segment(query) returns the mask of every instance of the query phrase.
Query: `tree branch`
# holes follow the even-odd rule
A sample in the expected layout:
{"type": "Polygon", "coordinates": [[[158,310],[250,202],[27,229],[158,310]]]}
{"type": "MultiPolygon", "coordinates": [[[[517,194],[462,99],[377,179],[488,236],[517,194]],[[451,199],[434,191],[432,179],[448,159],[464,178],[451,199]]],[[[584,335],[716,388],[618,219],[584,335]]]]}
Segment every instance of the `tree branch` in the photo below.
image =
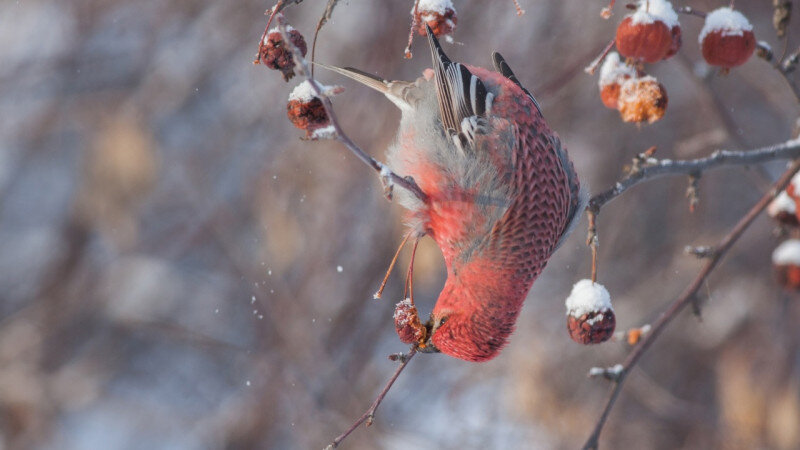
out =
{"type": "Polygon", "coordinates": [[[800,138],[753,150],[741,151],[717,150],[707,157],[688,160],[657,160],[650,158],[642,165],[635,165],[630,174],[618,182],[612,187],[592,197],[588,203],[587,210],[597,215],[603,206],[632,187],[644,181],[664,176],[681,175],[698,176],[707,170],[725,166],[754,164],[777,160],[794,159],[800,157],[800,138]]]}
{"type": "MultiPolygon", "coordinates": [[[[672,302],[653,324],[650,332],[643,337],[622,364],[621,368],[615,367],[615,378],[604,408],[596,424],[592,433],[584,445],[583,450],[597,449],[599,437],[610,412],[621,391],[626,377],[665,328],[677,315],[680,311],[693,302],[696,294],[701,288],[710,274],[716,267],[721,259],[776,195],[787,186],[791,179],[800,169],[800,161],[795,161],[772,187],[739,221],[729,233],[715,246],[715,250],[694,280],[676,300],[672,302]]],[[[800,146],[800,141],[796,141],[794,146],[800,146]]]]}
{"type": "Polygon", "coordinates": [[[356,420],[347,430],[333,440],[333,442],[326,447],[325,450],[330,450],[335,448],[357,428],[366,421],[367,427],[372,424],[376,410],[381,403],[396,380],[417,352],[416,346],[413,346],[407,354],[391,355],[390,359],[395,360],[399,360],[401,363],[387,383],[372,404],[363,415],[356,420]]]}
{"type": "Polygon", "coordinates": [[[314,79],[307,62],[298,48],[292,44],[287,31],[285,20],[282,15],[277,15],[277,21],[279,30],[283,38],[284,43],[292,52],[297,72],[308,80],[315,93],[321,100],[334,132],[332,137],[347,147],[356,157],[376,171],[379,175],[390,197],[392,186],[396,184],[407,190],[425,204],[429,198],[419,187],[413,179],[399,176],[388,167],[365,152],[345,134],[339,123],[328,94],[323,88],[321,84],[314,79]]]}

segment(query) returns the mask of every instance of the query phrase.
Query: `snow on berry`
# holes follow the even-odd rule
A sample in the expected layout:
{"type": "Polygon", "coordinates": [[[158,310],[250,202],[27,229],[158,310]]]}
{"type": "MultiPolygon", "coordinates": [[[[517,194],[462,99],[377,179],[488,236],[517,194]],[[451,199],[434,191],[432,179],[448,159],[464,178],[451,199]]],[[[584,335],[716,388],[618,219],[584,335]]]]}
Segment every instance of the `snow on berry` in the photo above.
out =
{"type": "Polygon", "coordinates": [[[651,63],[659,61],[673,55],[680,46],[680,25],[678,21],[678,17],[669,1],[663,0],[640,0],[635,12],[626,16],[617,28],[616,43],[619,53],[626,57],[651,63]]]}
{"type": "MultiPolygon", "coordinates": [[[[270,69],[281,71],[286,82],[294,76],[294,58],[291,50],[284,45],[283,37],[277,27],[269,30],[261,43],[259,47],[259,57],[257,62],[260,62],[270,69]]],[[[292,44],[299,49],[302,55],[305,56],[307,52],[307,45],[301,33],[287,24],[286,30],[292,44]]]]}
{"type": "Polygon", "coordinates": [[[426,328],[422,325],[416,308],[409,297],[397,303],[393,317],[396,331],[401,341],[407,344],[420,343],[424,341],[426,336],[426,328]]]}
{"type": "Polygon", "coordinates": [[[786,288],[795,290],[800,289],[800,240],[796,239],[789,239],[778,246],[774,251],[772,255],[772,260],[778,282],[786,288]]]}
{"type": "Polygon", "coordinates": [[[800,223],[797,217],[797,209],[796,200],[785,191],[781,191],[772,201],[767,208],[767,212],[770,217],[782,224],[790,226],[798,226],[800,223]]]}
{"type": "Polygon", "coordinates": [[[586,345],[600,343],[609,339],[613,334],[616,323],[615,315],[610,300],[610,295],[604,286],[589,279],[579,280],[574,286],[571,293],[565,303],[567,310],[567,328],[571,338],[576,342],[586,345]]]}
{"type": "Polygon", "coordinates": [[[600,71],[599,84],[601,100],[606,107],[612,109],[617,109],[617,102],[622,84],[625,80],[636,77],[636,70],[630,66],[621,61],[618,52],[611,52],[606,57],[600,71]]]}
{"type": "MultiPolygon", "coordinates": [[[[425,23],[431,28],[435,36],[439,37],[452,34],[455,29],[457,22],[457,18],[455,9],[451,0],[419,0],[419,3],[412,8],[411,13],[415,21],[418,25],[417,30],[418,34],[422,36],[426,35],[425,23]]],[[[450,42],[453,39],[449,36],[446,36],[450,42]]]]}
{"type": "Polygon", "coordinates": [[[752,25],[743,14],[728,7],[723,7],[713,11],[706,16],[705,23],[698,40],[705,60],[708,64],[728,69],[745,63],[752,55],[756,46],[756,42],[752,25]]]}
{"type": "MultiPolygon", "coordinates": [[[[313,138],[313,134],[316,130],[328,127],[330,123],[322,101],[316,94],[310,82],[307,80],[294,88],[290,95],[287,105],[287,114],[291,122],[299,129],[306,130],[307,136],[313,138]]],[[[326,86],[321,86],[323,91],[332,89],[326,86]]]]}
{"type": "Polygon", "coordinates": [[[645,122],[652,123],[662,118],[666,111],[668,100],[667,94],[665,89],[653,76],[644,76],[646,77],[628,79],[621,86],[617,104],[621,117],[624,122],[628,122],[641,123],[645,122]]]}

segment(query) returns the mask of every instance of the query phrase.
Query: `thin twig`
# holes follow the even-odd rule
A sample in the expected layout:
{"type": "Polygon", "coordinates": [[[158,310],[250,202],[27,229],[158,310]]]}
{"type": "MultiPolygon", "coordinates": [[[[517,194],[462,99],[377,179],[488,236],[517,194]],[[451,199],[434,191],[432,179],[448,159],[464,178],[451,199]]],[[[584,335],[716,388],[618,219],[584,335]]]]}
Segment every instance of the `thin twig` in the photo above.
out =
{"type": "Polygon", "coordinates": [[[656,163],[643,166],[634,171],[618,182],[612,187],[592,197],[589,202],[586,210],[598,213],[603,206],[632,187],[644,181],[664,176],[685,175],[699,175],[708,170],[726,166],[755,164],[770,161],[800,158],[800,139],[794,139],[782,143],[747,151],[717,150],[707,157],[688,160],[660,160],[656,163]]]}
{"type": "Polygon", "coordinates": [[[411,178],[405,178],[398,175],[387,166],[375,159],[364,151],[345,134],[338,121],[329,97],[323,90],[321,85],[316,81],[311,73],[307,62],[298,48],[290,41],[286,27],[285,20],[281,14],[277,16],[278,27],[286,46],[292,51],[297,72],[308,80],[315,93],[321,100],[334,132],[332,138],[341,142],[358,158],[377,172],[384,183],[389,182],[389,189],[394,183],[407,190],[423,203],[427,203],[428,197],[411,178]]]}
{"type": "Polygon", "coordinates": [[[417,351],[416,347],[412,347],[407,354],[394,358],[394,360],[399,360],[401,363],[387,383],[372,404],[361,417],[360,417],[345,431],[340,435],[334,439],[332,443],[326,447],[326,450],[337,448],[340,443],[345,439],[357,428],[362,424],[366,422],[368,427],[372,424],[376,410],[381,403],[396,380],[416,353],[417,351]]]}
{"type": "Polygon", "coordinates": [[[718,264],[721,259],[776,195],[787,186],[791,179],[800,169],[800,161],[795,161],[791,165],[771,188],[739,221],[729,233],[715,246],[715,250],[694,280],[677,299],[672,302],[653,324],[650,332],[643,337],[622,364],[622,369],[618,371],[604,408],[596,424],[592,433],[584,445],[583,449],[597,449],[600,434],[612,408],[621,391],[624,381],[626,377],[668,324],[677,317],[677,314],[692,302],[710,274],[718,264]]]}
{"type": "Polygon", "coordinates": [[[337,4],[339,0],[329,0],[315,30],[312,45],[311,60],[312,64],[311,69],[311,76],[313,77],[314,73],[314,69],[315,55],[316,44],[319,33],[321,29],[330,19],[332,15],[333,11],[337,4]]]}

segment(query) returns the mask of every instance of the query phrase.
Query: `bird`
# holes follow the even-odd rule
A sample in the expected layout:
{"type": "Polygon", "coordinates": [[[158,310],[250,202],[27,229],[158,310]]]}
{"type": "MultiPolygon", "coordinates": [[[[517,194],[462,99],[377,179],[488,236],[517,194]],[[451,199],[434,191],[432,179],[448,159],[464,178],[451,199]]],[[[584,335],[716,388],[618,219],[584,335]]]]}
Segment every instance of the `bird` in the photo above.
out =
{"type": "Polygon", "coordinates": [[[400,176],[410,177],[426,196],[424,201],[402,190],[395,195],[407,210],[406,223],[415,239],[428,235],[441,249],[447,271],[447,278],[427,323],[424,341],[419,344],[420,351],[440,352],[462,360],[480,362],[491,360],[499,354],[513,332],[524,300],[554,251],[562,244],[585,208],[588,196],[559,137],[547,124],[536,99],[520,82],[503,57],[497,51],[492,54],[493,70],[450,61],[430,28],[426,26],[433,67],[413,82],[387,80],[367,72],[349,67],[326,67],[382,93],[402,111],[396,140],[387,149],[387,165],[400,176]]]}

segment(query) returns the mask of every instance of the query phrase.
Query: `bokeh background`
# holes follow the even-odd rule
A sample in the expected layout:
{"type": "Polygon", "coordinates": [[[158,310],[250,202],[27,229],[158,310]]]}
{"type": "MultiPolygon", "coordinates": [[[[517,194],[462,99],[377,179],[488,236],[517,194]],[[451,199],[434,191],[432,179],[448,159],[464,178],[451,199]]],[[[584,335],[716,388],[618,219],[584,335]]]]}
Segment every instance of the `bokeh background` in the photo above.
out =
{"type": "MultiPolygon", "coordinates": [[[[392,306],[401,297],[402,268],[393,274],[382,301],[371,298],[403,233],[400,207],[385,200],[377,177],[334,142],[305,142],[286,119],[285,101],[294,84],[252,62],[270,3],[250,0],[7,0],[0,3],[0,449],[265,449],[322,448],[366,409],[396,366],[386,356],[405,349],[393,331],[392,306]]],[[[682,15],[684,46],[677,58],[649,67],[669,91],[669,110],[661,122],[639,127],[623,123],[599,101],[596,79],[581,70],[611,38],[625,8],[618,3],[611,21],[598,16],[604,1],[520,0],[527,13],[517,18],[511,1],[456,0],[459,27],[446,51],[456,60],[489,67],[491,50],[501,51],[522,81],[535,93],[551,126],[560,133],[583,181],[597,192],[611,186],[634,155],[655,144],[662,158],[697,158],[717,148],[746,149],[788,140],[800,107],[779,75],[757,57],[724,77],[702,64],[696,40],[702,20],[682,15]]],[[[702,321],[684,312],[653,347],[629,379],[601,441],[605,448],[700,449],[800,449],[800,300],[774,283],[769,255],[779,241],[773,222],[762,216],[705,284],[702,321]]],[[[419,355],[391,390],[371,428],[356,430],[343,449],[577,448],[587,438],[607,392],[607,382],[587,379],[588,368],[619,363],[630,349],[620,341],[582,348],[566,336],[563,302],[575,281],[590,275],[585,219],[551,261],[530,294],[510,345],[493,361],[475,365],[439,355],[419,355]]],[[[651,322],[696,274],[702,262],[683,254],[684,245],[713,245],[762,194],[785,165],[778,162],[761,167],[720,169],[701,178],[699,210],[688,213],[685,178],[657,180],[635,188],[606,207],[599,218],[601,280],[612,294],[620,330],[651,322]]],[[[391,78],[414,79],[429,63],[424,40],[415,41],[413,60],[403,59],[413,1],[342,1],[322,33],[316,53],[321,62],[359,67],[391,78]]],[[[340,83],[348,89],[334,101],[346,131],[378,158],[393,138],[400,113],[380,95],[329,74],[319,74],[325,83],[340,83]]],[[[430,310],[446,275],[439,251],[428,239],[420,247],[415,274],[416,299],[424,315],[430,310]]],[[[771,25],[771,1],[736,3],[753,21],[757,38],[783,48],[771,25]]],[[[287,10],[287,19],[310,39],[325,2],[310,0],[287,10]]],[[[674,1],[708,11],[728,1],[674,1]]],[[[790,24],[790,49],[800,44],[800,16],[790,24]]]]}

